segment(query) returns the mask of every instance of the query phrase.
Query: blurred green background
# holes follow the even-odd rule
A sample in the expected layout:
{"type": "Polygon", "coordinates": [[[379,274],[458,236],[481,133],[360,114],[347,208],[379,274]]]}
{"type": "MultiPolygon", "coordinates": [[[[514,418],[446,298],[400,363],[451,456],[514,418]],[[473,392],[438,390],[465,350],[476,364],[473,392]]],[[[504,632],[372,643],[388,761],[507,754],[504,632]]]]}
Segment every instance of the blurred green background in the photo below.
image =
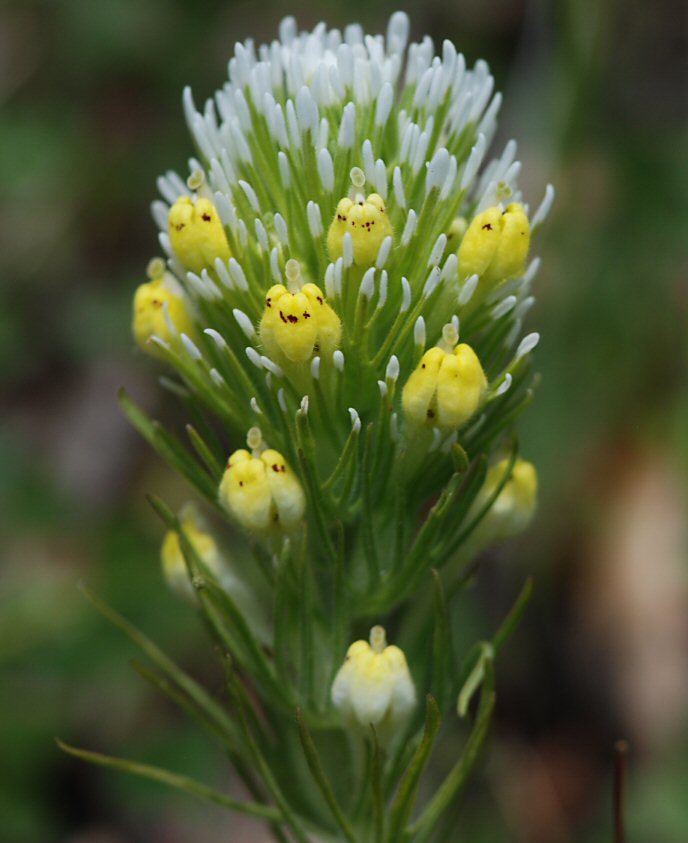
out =
{"type": "Polygon", "coordinates": [[[227,774],[212,745],[128,669],[134,650],[83,601],[75,585],[82,578],[212,686],[216,682],[195,616],[164,589],[156,562],[161,530],[143,498],[151,490],[179,505],[188,493],[132,433],[115,403],[122,384],[150,410],[170,418],[177,412],[156,383],[156,371],[134,351],[129,332],[130,297],[158,243],[148,207],[159,171],[184,168],[191,149],[181,113],[181,88],[191,82],[198,103],[223,81],[233,42],[252,35],[258,43],[274,38],[279,18],[291,12],[309,29],[322,18],[334,27],[356,20],[378,33],[397,4],[411,11],[413,34],[452,39],[469,61],[486,58],[505,97],[499,140],[518,138],[524,195],[534,208],[550,180],[559,192],[549,225],[534,247],[544,260],[529,328],[540,330],[541,390],[521,423],[522,451],[541,471],[541,508],[530,535],[486,557],[478,584],[461,605],[467,639],[491,630],[528,571],[536,573],[537,599],[499,669],[499,712],[492,748],[457,823],[457,840],[543,843],[611,840],[611,774],[613,741],[626,736],[633,746],[627,812],[632,841],[679,843],[688,839],[688,563],[686,544],[688,421],[686,318],[688,314],[688,125],[688,19],[684,3],[596,0],[427,0],[423,5],[299,0],[295,4],[166,0],[6,0],[0,6],[0,366],[3,378],[0,437],[0,842],[120,843],[258,840],[254,827],[184,798],[73,762],[56,751],[52,738],[157,762],[222,785],[227,774]]]}

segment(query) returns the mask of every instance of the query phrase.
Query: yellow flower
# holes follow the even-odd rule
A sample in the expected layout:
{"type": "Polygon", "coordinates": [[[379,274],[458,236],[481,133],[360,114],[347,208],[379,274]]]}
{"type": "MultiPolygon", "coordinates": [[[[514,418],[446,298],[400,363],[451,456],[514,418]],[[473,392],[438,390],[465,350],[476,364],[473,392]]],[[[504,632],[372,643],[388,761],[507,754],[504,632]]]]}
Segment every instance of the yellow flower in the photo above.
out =
{"type": "Polygon", "coordinates": [[[452,429],[461,426],[474,414],[482,402],[487,385],[487,381],[478,357],[470,346],[464,343],[456,345],[456,332],[452,325],[447,325],[444,330],[442,343],[426,351],[419,364],[407,381],[402,392],[402,404],[406,419],[413,425],[425,425],[442,429],[452,429]]]}
{"type": "MultiPolygon", "coordinates": [[[[315,352],[328,359],[338,347],[341,337],[341,323],[339,317],[326,302],[320,288],[311,283],[307,283],[295,292],[290,292],[284,285],[278,284],[270,288],[266,296],[264,313],[260,325],[260,335],[267,354],[279,360],[282,355],[292,362],[303,362],[310,359],[315,352]]],[[[295,261],[288,261],[287,272],[290,282],[297,282],[300,276],[300,271],[295,261]]]]}
{"type": "Polygon", "coordinates": [[[485,285],[494,285],[521,274],[524,270],[530,242],[530,225],[523,206],[518,203],[512,203],[503,210],[500,205],[489,208],[476,216],[471,222],[458,248],[459,278],[464,279],[476,273],[485,285]]]}
{"type": "Polygon", "coordinates": [[[217,257],[226,262],[232,257],[225,232],[215,207],[209,199],[199,198],[194,202],[190,196],[181,196],[170,209],[168,219],[168,231],[171,244],[176,256],[184,267],[188,270],[199,273],[205,268],[212,268],[217,257]]]}
{"type": "Polygon", "coordinates": [[[406,719],[416,705],[416,694],[403,651],[397,646],[387,646],[384,627],[376,626],[371,629],[370,641],[358,640],[349,647],[346,658],[335,678],[331,692],[332,703],[349,725],[366,729],[372,724],[381,740],[387,741],[406,719]]]}
{"type": "Polygon", "coordinates": [[[339,202],[327,236],[327,244],[330,260],[334,261],[343,254],[343,240],[346,233],[350,233],[353,243],[353,259],[357,265],[367,267],[375,263],[381,244],[386,237],[393,235],[393,229],[386,212],[384,202],[380,195],[374,193],[364,199],[362,194],[353,200],[349,198],[342,198],[339,202]]]}
{"type": "Polygon", "coordinates": [[[220,500],[241,525],[249,530],[264,531],[272,527],[280,527],[287,530],[297,526],[303,516],[305,508],[305,497],[299,481],[280,453],[270,448],[257,455],[241,448],[231,455],[219,489],[220,500]]]}
{"type": "MultiPolygon", "coordinates": [[[[478,526],[474,539],[482,546],[510,538],[522,532],[530,523],[536,510],[538,482],[537,472],[532,463],[517,458],[511,474],[488,513],[478,526]]],[[[508,467],[508,459],[503,459],[488,470],[484,484],[473,506],[473,512],[477,513],[489,500],[501,482],[508,467]]]]}
{"type": "MultiPolygon", "coordinates": [[[[173,530],[166,532],[161,549],[161,561],[164,575],[170,589],[185,599],[193,601],[195,596],[193,587],[190,581],[187,568],[178,533],[173,530]]],[[[180,525],[189,541],[202,561],[216,577],[220,577],[222,569],[221,557],[215,539],[207,530],[194,506],[188,504],[182,514],[180,525]]]]}
{"type": "Polygon", "coordinates": [[[165,305],[167,305],[167,313],[169,320],[177,331],[192,337],[194,333],[194,326],[182,290],[170,275],[163,275],[139,286],[134,294],[133,305],[132,331],[136,342],[143,351],[153,356],[159,356],[159,349],[149,341],[153,335],[169,343],[174,339],[165,316],[165,305]]]}

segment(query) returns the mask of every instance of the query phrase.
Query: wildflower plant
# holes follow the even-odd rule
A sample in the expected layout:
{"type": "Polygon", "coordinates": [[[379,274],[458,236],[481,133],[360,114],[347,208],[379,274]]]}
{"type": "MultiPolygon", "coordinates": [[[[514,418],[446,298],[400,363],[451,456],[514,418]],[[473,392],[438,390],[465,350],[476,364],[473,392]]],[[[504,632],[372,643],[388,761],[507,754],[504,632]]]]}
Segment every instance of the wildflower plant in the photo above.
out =
{"type": "Polygon", "coordinates": [[[461,789],[485,739],[494,704],[493,661],[516,623],[529,593],[528,583],[493,639],[456,654],[452,623],[454,599],[475,574],[474,553],[523,529],[534,513],[536,470],[518,457],[513,424],[531,399],[534,382],[532,355],[539,335],[522,331],[539,259],[530,257],[534,237],[552,202],[551,186],[534,214],[520,193],[515,142],[488,160],[501,100],[483,60],[471,69],[449,41],[437,57],[430,37],[407,46],[409,21],[399,12],[391,17],[385,37],[365,35],[359,25],[301,33],[288,17],[271,45],[237,44],[225,85],[197,111],[189,88],[183,92],[184,111],[196,150],[186,179],[170,171],[157,182],[162,197],[152,208],[165,258],[154,258],[134,297],[133,332],[139,347],[165,369],[160,382],[179,397],[192,421],[181,436],[150,419],[123,393],[123,410],[151,445],[229,523],[226,536],[206,524],[196,506],[175,515],[158,497],[150,500],[168,528],[161,550],[167,582],[200,612],[223,671],[227,695],[216,699],[94,594],[94,603],[141,646],[156,666],[143,675],[203,724],[219,740],[245,789],[245,799],[223,794],[173,772],[68,747],[83,758],[150,777],[267,821],[278,840],[417,841],[436,839],[442,817],[461,789]],[[464,718],[469,735],[445,781],[423,784],[424,802],[416,800],[443,719],[464,718]]]}

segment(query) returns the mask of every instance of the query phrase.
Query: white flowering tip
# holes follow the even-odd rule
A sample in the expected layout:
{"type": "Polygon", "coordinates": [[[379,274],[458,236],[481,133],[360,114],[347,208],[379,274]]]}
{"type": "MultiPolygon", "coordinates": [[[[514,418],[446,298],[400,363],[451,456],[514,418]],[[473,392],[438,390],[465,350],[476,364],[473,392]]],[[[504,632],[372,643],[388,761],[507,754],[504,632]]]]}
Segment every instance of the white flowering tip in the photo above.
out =
{"type": "Polygon", "coordinates": [[[251,531],[263,532],[273,528],[289,530],[298,525],[303,517],[305,509],[305,498],[300,482],[280,453],[268,448],[258,455],[253,455],[246,450],[242,449],[234,452],[230,457],[219,488],[220,501],[242,526],[251,531]]]}
{"type": "Polygon", "coordinates": [[[341,322],[338,316],[325,300],[323,293],[315,284],[306,283],[296,292],[290,292],[284,285],[276,284],[268,290],[265,300],[265,307],[260,326],[260,338],[268,355],[281,362],[285,358],[293,364],[310,360],[315,353],[330,357],[338,347],[341,337],[341,322]]]}
{"type": "MultiPolygon", "coordinates": [[[[517,459],[512,469],[511,474],[489,511],[478,527],[477,540],[484,545],[508,539],[522,533],[530,523],[536,511],[538,483],[537,472],[533,464],[522,459],[517,459]]],[[[483,507],[494,494],[503,479],[508,467],[509,460],[505,458],[493,466],[488,471],[482,488],[473,506],[476,512],[483,507]]]]}
{"type": "Polygon", "coordinates": [[[482,284],[493,286],[523,273],[530,245],[530,226],[524,206],[515,202],[503,209],[499,206],[490,207],[475,217],[467,228],[458,250],[459,276],[462,280],[474,274],[480,276],[482,284]]]}
{"type": "Polygon", "coordinates": [[[344,662],[336,675],[331,692],[332,702],[348,726],[368,730],[372,724],[382,742],[389,740],[405,721],[416,705],[416,692],[403,651],[397,646],[386,644],[385,630],[379,625],[371,629],[369,641],[361,640],[354,642],[349,648],[344,662]]]}
{"type": "MultiPolygon", "coordinates": [[[[188,570],[181,546],[179,534],[172,529],[165,534],[161,548],[161,564],[165,579],[171,590],[179,596],[189,601],[194,601],[194,590],[188,574],[188,570]]],[[[212,573],[219,577],[222,570],[221,557],[215,540],[207,529],[196,509],[193,505],[187,505],[181,515],[180,526],[198,556],[212,573]]]]}
{"type": "Polygon", "coordinates": [[[144,352],[153,356],[160,356],[159,346],[149,341],[153,337],[157,337],[168,345],[179,335],[195,336],[195,328],[182,290],[172,276],[164,273],[160,276],[139,286],[135,292],[133,301],[132,330],[135,341],[144,352]]]}
{"type": "Polygon", "coordinates": [[[199,197],[195,202],[187,195],[181,197],[171,206],[168,217],[168,234],[172,248],[177,258],[184,268],[198,274],[205,268],[212,269],[217,258],[225,262],[229,260],[231,254],[227,238],[216,208],[210,200],[199,197]]]}
{"type": "Polygon", "coordinates": [[[346,233],[350,235],[353,245],[353,260],[358,266],[369,267],[375,263],[385,238],[393,236],[393,229],[386,212],[385,203],[380,194],[372,193],[365,200],[362,195],[354,199],[342,198],[339,202],[327,236],[327,247],[331,262],[344,255],[344,240],[346,233]]]}
{"type": "Polygon", "coordinates": [[[425,426],[447,430],[458,428],[472,417],[484,400],[487,388],[487,380],[480,361],[471,347],[466,343],[455,345],[458,338],[456,327],[451,323],[445,326],[442,339],[437,346],[428,350],[422,357],[420,362],[405,384],[402,394],[402,405],[407,422],[414,427],[425,426]]]}

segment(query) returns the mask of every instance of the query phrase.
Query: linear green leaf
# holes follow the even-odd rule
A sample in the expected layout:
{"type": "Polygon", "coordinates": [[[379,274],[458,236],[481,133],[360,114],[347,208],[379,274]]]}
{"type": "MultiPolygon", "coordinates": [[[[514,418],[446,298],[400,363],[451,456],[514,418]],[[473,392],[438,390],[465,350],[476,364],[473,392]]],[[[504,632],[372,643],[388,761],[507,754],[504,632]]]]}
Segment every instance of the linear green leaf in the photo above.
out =
{"type": "Polygon", "coordinates": [[[491,662],[485,667],[485,680],[475,724],[461,756],[420,816],[406,831],[414,839],[414,843],[424,843],[432,833],[437,822],[448,806],[461,790],[477,760],[486,739],[495,705],[494,675],[491,662]]]}
{"type": "Polygon", "coordinates": [[[409,818],[416,800],[419,781],[428,760],[441,723],[441,714],[434,697],[428,693],[426,700],[426,715],[425,728],[422,740],[403,776],[391,810],[389,831],[386,839],[387,843],[398,843],[402,838],[403,829],[409,818]]]}
{"type": "Polygon", "coordinates": [[[316,747],[304,721],[301,709],[297,708],[296,717],[301,743],[308,766],[315,782],[322,794],[335,820],[349,843],[356,843],[356,838],[336,799],[334,792],[322,766],[316,747]]]}
{"type": "Polygon", "coordinates": [[[279,812],[273,807],[247,802],[242,802],[225,795],[189,777],[171,772],[163,768],[126,759],[111,756],[74,747],[56,738],[57,746],[67,754],[98,765],[155,781],[234,811],[274,822],[281,819],[279,812]]]}

